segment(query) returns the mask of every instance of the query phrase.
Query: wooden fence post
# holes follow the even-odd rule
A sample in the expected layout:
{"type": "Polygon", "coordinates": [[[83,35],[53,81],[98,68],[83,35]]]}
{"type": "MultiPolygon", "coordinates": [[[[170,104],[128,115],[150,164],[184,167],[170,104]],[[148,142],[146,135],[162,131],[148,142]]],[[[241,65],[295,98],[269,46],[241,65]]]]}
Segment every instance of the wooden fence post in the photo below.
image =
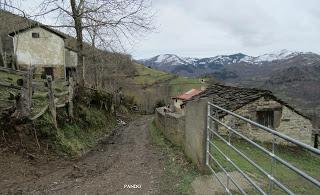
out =
{"type": "Polygon", "coordinates": [[[26,82],[26,92],[25,92],[27,100],[27,105],[29,110],[29,114],[31,112],[32,102],[32,98],[33,90],[32,86],[33,74],[33,69],[34,68],[30,67],[27,74],[27,77],[25,78],[26,82]]]}
{"type": "Polygon", "coordinates": [[[68,102],[68,108],[69,116],[72,120],[74,118],[73,107],[73,103],[74,91],[74,87],[73,78],[71,77],[69,77],[69,85],[68,89],[69,93],[68,102]]]}
{"type": "Polygon", "coordinates": [[[48,92],[49,108],[51,114],[53,118],[54,125],[56,129],[58,128],[57,125],[56,114],[56,110],[55,99],[53,90],[52,85],[52,77],[49,75],[47,75],[48,92]]]}
{"type": "Polygon", "coordinates": [[[27,73],[24,74],[22,79],[20,79],[17,81],[21,88],[20,92],[16,99],[16,110],[13,116],[18,119],[28,118],[30,117],[32,101],[32,86],[33,70],[34,69],[30,68],[27,73]]]}

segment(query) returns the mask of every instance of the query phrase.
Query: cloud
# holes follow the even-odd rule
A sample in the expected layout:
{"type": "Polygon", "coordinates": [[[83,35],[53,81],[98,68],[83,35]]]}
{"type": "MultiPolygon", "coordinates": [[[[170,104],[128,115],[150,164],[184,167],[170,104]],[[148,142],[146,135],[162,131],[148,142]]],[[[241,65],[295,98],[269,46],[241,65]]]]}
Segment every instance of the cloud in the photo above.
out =
{"type": "Polygon", "coordinates": [[[175,53],[186,56],[212,56],[225,53],[243,52],[252,55],[257,55],[276,50],[285,49],[304,51],[320,52],[320,45],[317,44],[320,31],[320,1],[316,0],[309,0],[305,1],[297,0],[270,0],[266,1],[256,0],[179,0],[172,1],[166,0],[156,0],[154,3],[155,8],[159,10],[156,23],[160,25],[159,32],[148,36],[148,39],[141,41],[134,51],[134,56],[138,57],[149,57],[161,53],[175,53]]]}
{"type": "Polygon", "coordinates": [[[148,34],[145,38],[136,41],[136,43],[130,51],[135,58],[144,58],[163,53],[174,53],[183,56],[195,56],[199,57],[212,56],[219,54],[229,54],[239,52],[246,53],[250,55],[257,55],[278,50],[285,49],[303,51],[309,51],[320,53],[320,45],[318,42],[320,31],[320,0],[269,0],[265,1],[261,0],[153,0],[153,7],[157,12],[155,23],[158,27],[156,32],[148,34]]]}

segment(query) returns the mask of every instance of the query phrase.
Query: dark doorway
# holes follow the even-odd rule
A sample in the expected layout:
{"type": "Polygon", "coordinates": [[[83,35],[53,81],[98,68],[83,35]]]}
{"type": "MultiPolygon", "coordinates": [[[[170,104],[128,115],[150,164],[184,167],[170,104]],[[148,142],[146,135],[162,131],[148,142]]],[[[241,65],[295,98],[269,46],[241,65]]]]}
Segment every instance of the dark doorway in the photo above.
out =
{"type": "Polygon", "coordinates": [[[45,76],[50,75],[52,77],[52,81],[54,79],[53,68],[51,67],[45,67],[44,70],[44,76],[47,77],[45,76]]]}
{"type": "Polygon", "coordinates": [[[257,122],[262,125],[267,127],[274,128],[274,112],[270,110],[271,111],[267,110],[269,111],[257,111],[257,122]]]}
{"type": "Polygon", "coordinates": [[[66,67],[66,80],[69,80],[70,77],[74,77],[75,75],[75,71],[76,71],[75,67],[66,67]]]}

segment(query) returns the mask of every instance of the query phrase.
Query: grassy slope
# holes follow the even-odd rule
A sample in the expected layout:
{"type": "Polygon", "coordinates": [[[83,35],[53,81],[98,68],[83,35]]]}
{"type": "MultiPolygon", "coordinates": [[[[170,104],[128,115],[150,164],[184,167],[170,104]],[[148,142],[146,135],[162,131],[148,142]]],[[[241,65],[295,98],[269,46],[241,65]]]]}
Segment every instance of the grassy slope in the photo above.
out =
{"type": "Polygon", "coordinates": [[[93,107],[88,108],[84,105],[77,105],[76,112],[76,118],[73,122],[67,121],[66,122],[67,114],[63,109],[58,110],[58,123],[59,129],[55,130],[52,122],[51,115],[47,113],[37,120],[35,122],[35,126],[38,132],[40,140],[49,144],[53,149],[56,152],[63,155],[66,154],[70,156],[79,156],[90,148],[96,145],[100,139],[109,135],[112,131],[116,124],[114,116],[102,109],[103,110],[93,107]]]}
{"type": "Polygon", "coordinates": [[[137,75],[140,75],[135,77],[134,77],[132,81],[137,84],[151,84],[155,82],[165,80],[170,78],[174,75],[160,71],[148,68],[144,66],[139,64],[135,64],[135,67],[137,71],[137,75]]]}
{"type": "Polygon", "coordinates": [[[161,99],[165,100],[170,101],[170,97],[178,95],[191,89],[192,88],[200,88],[201,86],[199,79],[193,78],[180,77],[172,74],[145,67],[145,66],[138,64],[134,64],[137,71],[137,75],[140,75],[132,78],[127,79],[126,81],[129,87],[125,90],[126,93],[132,96],[136,97],[137,101],[140,102],[146,101],[145,98],[146,95],[151,97],[152,101],[160,100],[161,99]]]}
{"type": "MultiPolygon", "coordinates": [[[[299,150],[295,148],[280,147],[278,146],[275,151],[277,155],[299,168],[305,171],[312,176],[319,180],[320,169],[320,158],[312,155],[307,152],[299,150]]],[[[276,162],[273,167],[273,171],[275,178],[279,179],[282,183],[295,193],[300,194],[320,194],[320,189],[309,183],[304,179],[280,163],[276,162]]],[[[268,182],[268,178],[261,173],[254,167],[249,163],[226,145],[222,141],[214,139],[214,143],[226,154],[243,170],[253,176],[262,183],[264,191],[269,189],[268,182]]],[[[266,155],[257,148],[252,147],[252,145],[242,140],[233,140],[232,144],[236,146],[239,150],[245,154],[265,170],[270,173],[271,169],[271,158],[266,155]]],[[[213,149],[215,156],[224,166],[228,171],[234,171],[235,169],[225,160],[223,156],[213,149]]],[[[274,184],[275,190],[274,188],[273,193],[280,194],[285,194],[274,184]]],[[[257,192],[253,190],[250,194],[256,194],[257,192]]],[[[270,145],[264,145],[265,147],[270,148],[270,145]]],[[[216,167],[217,172],[220,169],[216,167]]]]}

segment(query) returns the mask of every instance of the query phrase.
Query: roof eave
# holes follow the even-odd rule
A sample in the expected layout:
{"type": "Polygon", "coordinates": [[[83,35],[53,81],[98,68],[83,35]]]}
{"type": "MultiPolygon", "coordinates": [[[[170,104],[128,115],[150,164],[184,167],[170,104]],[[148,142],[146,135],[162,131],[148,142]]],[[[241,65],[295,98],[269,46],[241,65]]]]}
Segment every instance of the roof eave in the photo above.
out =
{"type": "Polygon", "coordinates": [[[38,24],[34,24],[30,26],[29,27],[20,29],[16,31],[9,33],[9,36],[13,37],[18,34],[22,32],[24,32],[30,29],[38,27],[42,28],[54,34],[55,34],[60,37],[64,39],[66,39],[66,36],[62,35],[62,34],[57,32],[53,29],[52,29],[49,27],[44,25],[38,24]]]}

